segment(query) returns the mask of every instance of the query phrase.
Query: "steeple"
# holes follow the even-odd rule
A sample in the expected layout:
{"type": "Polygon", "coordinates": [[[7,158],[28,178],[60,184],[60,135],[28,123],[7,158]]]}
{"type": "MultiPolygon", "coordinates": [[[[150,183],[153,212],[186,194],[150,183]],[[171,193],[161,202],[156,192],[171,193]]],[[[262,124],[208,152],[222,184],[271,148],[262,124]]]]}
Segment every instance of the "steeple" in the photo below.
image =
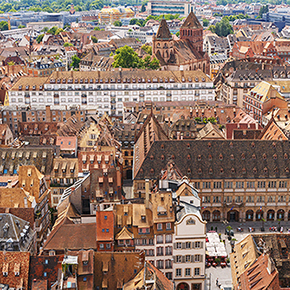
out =
{"type": "Polygon", "coordinates": [[[203,29],[203,28],[199,21],[193,12],[190,12],[190,13],[186,19],[181,27],[181,29],[203,29]]]}
{"type": "Polygon", "coordinates": [[[165,19],[162,19],[157,32],[156,37],[158,39],[171,40],[172,38],[172,36],[169,30],[167,23],[165,19]]]}

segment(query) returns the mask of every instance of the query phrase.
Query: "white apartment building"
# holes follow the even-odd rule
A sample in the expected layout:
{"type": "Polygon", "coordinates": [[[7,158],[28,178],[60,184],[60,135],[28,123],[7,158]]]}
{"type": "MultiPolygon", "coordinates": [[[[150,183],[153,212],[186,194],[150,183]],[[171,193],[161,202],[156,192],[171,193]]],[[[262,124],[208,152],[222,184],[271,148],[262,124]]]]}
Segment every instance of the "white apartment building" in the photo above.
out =
{"type": "Polygon", "coordinates": [[[21,77],[8,92],[9,100],[9,105],[15,106],[60,105],[96,106],[100,115],[106,113],[110,115],[116,115],[121,116],[123,113],[123,102],[164,101],[191,101],[202,100],[206,101],[215,99],[215,91],[212,80],[200,70],[194,71],[160,71],[132,69],[132,70],[114,69],[110,71],[92,71],[88,72],[74,71],[57,71],[53,73],[48,77],[21,77]]]}

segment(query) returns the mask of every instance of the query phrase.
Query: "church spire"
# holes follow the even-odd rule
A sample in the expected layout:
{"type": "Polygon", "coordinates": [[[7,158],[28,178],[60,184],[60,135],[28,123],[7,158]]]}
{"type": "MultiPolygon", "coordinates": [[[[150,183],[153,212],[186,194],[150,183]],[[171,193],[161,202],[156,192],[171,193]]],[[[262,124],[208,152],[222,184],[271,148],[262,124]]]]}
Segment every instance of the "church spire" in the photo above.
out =
{"type": "Polygon", "coordinates": [[[157,32],[156,37],[158,39],[162,39],[167,40],[172,39],[172,36],[169,30],[167,23],[165,19],[162,19],[157,32]]]}

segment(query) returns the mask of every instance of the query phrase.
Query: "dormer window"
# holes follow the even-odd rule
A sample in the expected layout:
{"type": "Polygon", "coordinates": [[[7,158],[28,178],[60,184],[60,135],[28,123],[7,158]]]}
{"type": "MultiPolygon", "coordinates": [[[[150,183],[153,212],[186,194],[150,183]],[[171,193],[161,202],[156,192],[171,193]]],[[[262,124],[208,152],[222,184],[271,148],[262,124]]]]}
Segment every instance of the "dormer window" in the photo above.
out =
{"type": "Polygon", "coordinates": [[[202,173],[202,169],[200,167],[198,170],[198,174],[201,175],[202,173]]]}
{"type": "Polygon", "coordinates": [[[253,148],[255,147],[255,143],[253,141],[251,144],[252,149],[253,148]]]}
{"type": "Polygon", "coordinates": [[[274,154],[273,157],[274,160],[278,159],[277,158],[277,154],[274,154]]]}
{"type": "Polygon", "coordinates": [[[265,153],[263,155],[263,159],[266,159],[267,157],[265,153]]]}
{"type": "Polygon", "coordinates": [[[230,159],[233,160],[234,160],[234,156],[235,155],[231,154],[230,159]]]}
{"type": "Polygon", "coordinates": [[[189,167],[187,170],[188,175],[189,174],[191,173],[191,169],[189,167]]]}
{"type": "Polygon", "coordinates": [[[252,159],[256,159],[256,155],[254,153],[252,156],[252,159]]]}
{"type": "Polygon", "coordinates": [[[152,154],[150,157],[150,160],[153,160],[154,158],[154,156],[152,154]]]}
{"type": "Polygon", "coordinates": [[[246,174],[246,169],[244,167],[242,170],[242,174],[246,174]]]}
{"type": "Polygon", "coordinates": [[[289,167],[286,167],[285,170],[286,173],[289,173],[289,167]]]}
{"type": "Polygon", "coordinates": [[[288,154],[286,153],[285,152],[284,157],[285,160],[288,159],[288,154]]]}
{"type": "Polygon", "coordinates": [[[273,141],[272,145],[275,149],[276,146],[276,143],[274,142],[273,141]]]}
{"type": "Polygon", "coordinates": [[[213,174],[213,171],[211,167],[209,170],[209,174],[213,174]]]}
{"type": "Polygon", "coordinates": [[[234,174],[235,173],[235,169],[233,168],[231,168],[231,173],[234,174]]]}
{"type": "Polygon", "coordinates": [[[191,158],[190,154],[187,155],[187,160],[190,160],[191,158]]]}
{"type": "Polygon", "coordinates": [[[154,174],[154,169],[152,167],[150,170],[151,175],[152,174],[154,174]]]}
{"type": "Polygon", "coordinates": [[[221,175],[222,174],[224,173],[224,169],[222,167],[220,170],[221,175]]]}
{"type": "Polygon", "coordinates": [[[201,161],[201,155],[198,155],[198,161],[201,161]]]}
{"type": "Polygon", "coordinates": [[[264,173],[267,173],[268,171],[267,167],[264,168],[264,173]]]}
{"type": "Polygon", "coordinates": [[[241,159],[244,160],[245,160],[245,154],[243,152],[241,155],[241,159]]]}
{"type": "Polygon", "coordinates": [[[164,155],[161,155],[161,160],[164,160],[164,155]]]}
{"type": "Polygon", "coordinates": [[[211,148],[211,143],[209,141],[208,146],[208,148],[211,148]]]}
{"type": "Polygon", "coordinates": [[[230,148],[233,148],[233,143],[231,141],[229,145],[230,145],[230,148]]]}
{"type": "Polygon", "coordinates": [[[219,160],[223,160],[223,155],[221,153],[219,156],[219,160]]]}
{"type": "Polygon", "coordinates": [[[212,157],[211,153],[208,157],[208,160],[211,161],[212,161],[212,157]]]}
{"type": "Polygon", "coordinates": [[[256,174],[257,172],[257,168],[255,166],[253,169],[253,173],[256,174]]]}

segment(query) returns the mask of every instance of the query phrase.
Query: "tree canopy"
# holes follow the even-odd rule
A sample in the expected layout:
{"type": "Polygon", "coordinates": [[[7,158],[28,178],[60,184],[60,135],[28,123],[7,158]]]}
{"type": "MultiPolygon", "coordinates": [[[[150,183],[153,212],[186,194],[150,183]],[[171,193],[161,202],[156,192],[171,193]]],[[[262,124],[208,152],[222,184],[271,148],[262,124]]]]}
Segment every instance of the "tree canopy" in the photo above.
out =
{"type": "Polygon", "coordinates": [[[0,24],[0,30],[3,31],[8,30],[8,22],[5,21],[1,21],[0,24]]]}
{"type": "Polygon", "coordinates": [[[65,47],[69,47],[73,46],[73,44],[68,42],[65,42],[63,46],[65,47]]]}
{"type": "Polygon", "coordinates": [[[228,35],[233,33],[233,29],[229,22],[229,21],[225,16],[222,20],[215,25],[210,25],[209,30],[218,35],[218,36],[225,37],[228,35]]]}
{"type": "Polygon", "coordinates": [[[118,20],[113,23],[114,26],[121,27],[122,26],[122,22],[118,20]]]}
{"type": "Polygon", "coordinates": [[[39,34],[41,35],[38,35],[36,39],[37,43],[40,43],[42,40],[44,36],[44,34],[39,34]]]}
{"type": "Polygon", "coordinates": [[[80,60],[81,62],[80,58],[75,55],[72,57],[72,63],[69,65],[75,69],[79,68],[80,60]]]}
{"type": "Polygon", "coordinates": [[[259,11],[259,16],[258,14],[259,18],[262,18],[262,15],[265,13],[269,12],[269,10],[268,5],[264,5],[266,6],[262,6],[259,11]]]}
{"type": "MultiPolygon", "coordinates": [[[[160,66],[159,60],[154,57],[153,60],[150,55],[147,55],[144,59],[140,58],[139,57],[137,53],[130,47],[128,46],[123,46],[125,47],[118,48],[114,57],[113,67],[132,68],[146,68],[155,70],[161,67],[160,66]]],[[[146,46],[145,50],[146,49],[150,50],[146,46]]]]}

